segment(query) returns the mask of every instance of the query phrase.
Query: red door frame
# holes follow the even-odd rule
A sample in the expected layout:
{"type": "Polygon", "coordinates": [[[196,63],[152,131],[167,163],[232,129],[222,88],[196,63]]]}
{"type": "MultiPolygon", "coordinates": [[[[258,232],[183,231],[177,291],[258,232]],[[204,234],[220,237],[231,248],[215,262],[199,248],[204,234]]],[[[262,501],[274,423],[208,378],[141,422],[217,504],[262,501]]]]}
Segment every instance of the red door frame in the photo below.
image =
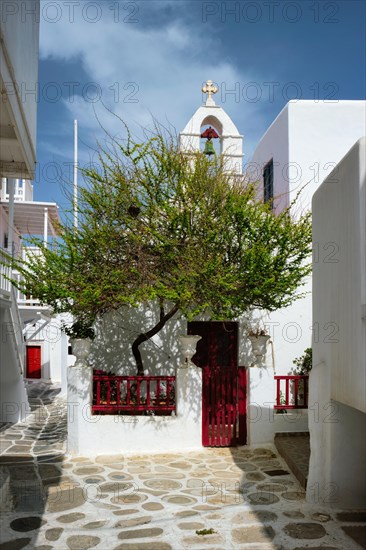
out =
{"type": "Polygon", "coordinates": [[[38,379],[42,378],[41,349],[41,345],[35,346],[26,346],[26,378],[34,379],[38,379]]]}
{"type": "Polygon", "coordinates": [[[188,323],[188,334],[198,334],[203,338],[198,342],[196,355],[192,358],[193,362],[203,369],[202,417],[202,445],[207,446],[223,446],[242,445],[246,444],[247,433],[246,418],[246,399],[247,377],[246,367],[238,367],[238,322],[205,322],[195,321],[188,323]]]}

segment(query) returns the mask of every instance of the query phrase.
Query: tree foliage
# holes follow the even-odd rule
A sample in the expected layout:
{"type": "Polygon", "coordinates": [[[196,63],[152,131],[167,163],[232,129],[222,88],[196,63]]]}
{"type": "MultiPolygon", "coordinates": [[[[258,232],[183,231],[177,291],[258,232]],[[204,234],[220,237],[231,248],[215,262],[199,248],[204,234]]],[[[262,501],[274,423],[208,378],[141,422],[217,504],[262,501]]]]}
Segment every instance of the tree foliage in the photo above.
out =
{"type": "Polygon", "coordinates": [[[270,206],[257,199],[257,186],[227,173],[223,158],[212,159],[199,152],[188,154],[180,151],[176,139],[159,130],[140,144],[129,135],[127,140],[99,149],[99,167],[84,170],[85,185],[79,190],[79,228],[75,232],[71,220],[61,225],[62,239],[51,249],[38,240],[32,242],[42,251],[24,263],[17,259],[15,266],[23,275],[22,291],[53,307],[55,312],[71,312],[80,323],[90,326],[98,316],[125,306],[138,306],[158,301],[160,305],[160,321],[156,327],[149,327],[134,342],[133,349],[139,372],[143,370],[138,346],[159,331],[178,310],[191,320],[204,311],[216,320],[233,319],[255,308],[271,311],[288,305],[299,296],[297,289],[311,269],[307,260],[311,247],[311,225],[309,213],[293,217],[294,202],[278,215],[274,215],[270,206]]]}

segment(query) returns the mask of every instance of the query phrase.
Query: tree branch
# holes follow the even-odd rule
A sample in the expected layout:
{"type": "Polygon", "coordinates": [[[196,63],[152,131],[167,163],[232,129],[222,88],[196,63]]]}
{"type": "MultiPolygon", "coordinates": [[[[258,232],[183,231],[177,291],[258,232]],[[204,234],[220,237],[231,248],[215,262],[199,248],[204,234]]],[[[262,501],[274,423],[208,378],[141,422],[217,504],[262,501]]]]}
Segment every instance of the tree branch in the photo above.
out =
{"type": "Polygon", "coordinates": [[[137,370],[137,375],[143,376],[144,374],[143,364],[140,349],[139,351],[139,346],[143,343],[147,341],[155,335],[164,327],[168,320],[172,318],[179,310],[179,305],[175,304],[173,308],[167,313],[161,317],[158,323],[146,333],[141,333],[135,340],[132,345],[132,351],[136,362],[137,370]]]}

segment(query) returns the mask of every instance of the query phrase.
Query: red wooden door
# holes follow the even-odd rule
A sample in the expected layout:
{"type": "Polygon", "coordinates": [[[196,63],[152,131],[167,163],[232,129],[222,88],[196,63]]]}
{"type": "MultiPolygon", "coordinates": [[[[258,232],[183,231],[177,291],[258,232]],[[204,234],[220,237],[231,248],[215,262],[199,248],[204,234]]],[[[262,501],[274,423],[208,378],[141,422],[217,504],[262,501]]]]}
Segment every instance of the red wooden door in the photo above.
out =
{"type": "Polygon", "coordinates": [[[27,378],[37,379],[41,378],[41,346],[27,346],[26,359],[26,374],[27,378]]]}
{"type": "Polygon", "coordinates": [[[238,366],[238,322],[190,322],[188,326],[188,334],[197,334],[203,337],[197,344],[197,352],[192,359],[195,364],[203,369],[203,384],[202,439],[203,446],[225,446],[242,445],[246,443],[246,368],[238,366]]]}

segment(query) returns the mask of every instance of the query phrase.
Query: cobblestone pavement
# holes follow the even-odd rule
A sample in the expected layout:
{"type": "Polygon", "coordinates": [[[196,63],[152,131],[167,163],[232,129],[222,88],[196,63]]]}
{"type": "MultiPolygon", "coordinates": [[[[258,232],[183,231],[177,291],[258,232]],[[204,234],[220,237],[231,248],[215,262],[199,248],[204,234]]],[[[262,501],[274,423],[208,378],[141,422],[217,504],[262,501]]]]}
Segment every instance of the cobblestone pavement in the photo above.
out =
{"type": "Polygon", "coordinates": [[[130,456],[68,457],[64,451],[66,428],[66,406],[54,387],[48,385],[37,395],[34,388],[32,400],[33,415],[24,423],[1,431],[0,442],[4,446],[0,457],[2,524],[0,550],[53,550],[122,549],[126,550],[235,549],[260,550],[355,550],[366,547],[365,539],[366,513],[335,510],[320,504],[311,506],[305,502],[303,490],[272,447],[265,448],[209,449],[191,453],[130,456]]]}

